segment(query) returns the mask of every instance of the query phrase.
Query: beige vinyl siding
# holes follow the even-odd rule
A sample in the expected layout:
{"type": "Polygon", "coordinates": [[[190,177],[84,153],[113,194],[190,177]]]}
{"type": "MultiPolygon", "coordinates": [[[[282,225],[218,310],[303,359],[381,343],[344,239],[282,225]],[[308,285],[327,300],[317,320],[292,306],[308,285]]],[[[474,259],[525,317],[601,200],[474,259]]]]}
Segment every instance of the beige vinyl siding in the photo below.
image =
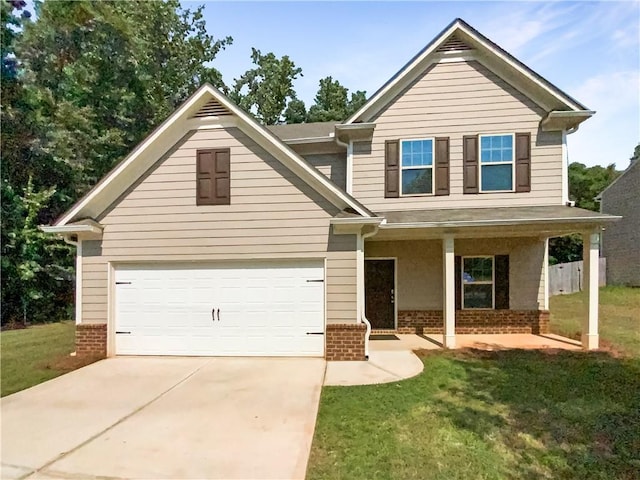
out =
{"type": "Polygon", "coordinates": [[[83,323],[103,323],[107,322],[107,262],[122,263],[167,262],[213,262],[227,260],[263,260],[309,258],[326,259],[326,274],[327,322],[332,323],[356,322],[355,236],[332,236],[328,220],[339,211],[237,128],[232,128],[195,131],[156,165],[98,219],[104,227],[103,241],[85,242],[83,253],[83,323]],[[195,206],[195,161],[197,148],[231,148],[231,205],[195,206]]]}
{"type": "Polygon", "coordinates": [[[376,123],[370,152],[355,149],[353,165],[353,193],[356,198],[374,211],[433,208],[451,208],[562,204],[562,137],[560,132],[539,132],[539,123],[545,112],[528,98],[475,61],[437,64],[431,67],[399,97],[370,121],[376,123]],[[463,135],[530,132],[532,140],[531,193],[487,193],[471,195],[463,195],[462,140],[463,135]],[[450,196],[428,196],[384,198],[384,145],[386,140],[428,138],[438,136],[450,136],[450,196]]]}
{"type": "MultiPolygon", "coordinates": [[[[365,258],[380,257],[397,257],[397,290],[396,299],[399,310],[434,310],[442,309],[442,269],[442,243],[438,240],[412,240],[408,241],[370,241],[365,244],[365,258]]],[[[543,277],[544,241],[537,238],[510,238],[506,239],[455,239],[455,255],[466,256],[497,255],[509,255],[510,310],[536,310],[544,308],[544,282],[543,277]]]]}
{"type": "Polygon", "coordinates": [[[336,185],[342,189],[346,189],[346,154],[342,153],[333,153],[329,154],[316,154],[304,155],[304,158],[328,178],[336,185]]]}

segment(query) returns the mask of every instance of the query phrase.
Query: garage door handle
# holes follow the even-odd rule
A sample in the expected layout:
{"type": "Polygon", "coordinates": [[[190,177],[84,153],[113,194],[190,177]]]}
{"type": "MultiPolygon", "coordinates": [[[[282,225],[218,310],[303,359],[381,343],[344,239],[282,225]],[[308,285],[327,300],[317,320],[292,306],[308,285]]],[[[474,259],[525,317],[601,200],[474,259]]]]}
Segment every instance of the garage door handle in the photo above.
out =
{"type": "Polygon", "coordinates": [[[117,331],[114,333],[119,334],[131,334],[131,332],[129,331],[117,331]]]}
{"type": "Polygon", "coordinates": [[[217,310],[218,321],[220,321],[220,309],[217,310]]]}
{"type": "Polygon", "coordinates": [[[308,332],[305,334],[310,335],[324,335],[324,332],[308,332]]]}
{"type": "Polygon", "coordinates": [[[215,307],[214,307],[211,312],[212,316],[212,321],[215,322],[215,307]]]}

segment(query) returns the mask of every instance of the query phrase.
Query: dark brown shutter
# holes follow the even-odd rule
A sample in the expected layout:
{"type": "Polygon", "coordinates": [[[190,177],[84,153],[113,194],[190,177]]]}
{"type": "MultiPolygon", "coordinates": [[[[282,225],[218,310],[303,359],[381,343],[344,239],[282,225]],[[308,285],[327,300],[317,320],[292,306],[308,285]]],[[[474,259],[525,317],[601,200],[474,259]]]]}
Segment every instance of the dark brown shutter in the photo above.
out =
{"type": "Polygon", "coordinates": [[[400,167],[399,162],[399,140],[387,140],[385,143],[385,198],[395,198],[399,197],[399,171],[400,167]]]}
{"type": "Polygon", "coordinates": [[[197,150],[197,167],[196,205],[226,205],[230,204],[230,149],[220,149],[216,150],[197,150]]]}
{"type": "Polygon", "coordinates": [[[434,166],[435,184],[435,195],[449,195],[450,191],[449,182],[450,160],[449,137],[439,137],[435,139],[435,162],[434,166]]]}
{"type": "Polygon", "coordinates": [[[455,256],[455,307],[457,311],[462,309],[462,256],[455,256]]]}
{"type": "Polygon", "coordinates": [[[515,138],[515,179],[516,183],[515,190],[517,192],[531,192],[531,144],[530,133],[516,133],[515,138]]]}
{"type": "Polygon", "coordinates": [[[479,165],[478,142],[478,138],[477,134],[472,136],[463,136],[463,194],[474,194],[479,192],[479,165]]]}
{"type": "Polygon", "coordinates": [[[496,255],[494,260],[495,266],[495,309],[509,309],[509,255],[496,255]]]}

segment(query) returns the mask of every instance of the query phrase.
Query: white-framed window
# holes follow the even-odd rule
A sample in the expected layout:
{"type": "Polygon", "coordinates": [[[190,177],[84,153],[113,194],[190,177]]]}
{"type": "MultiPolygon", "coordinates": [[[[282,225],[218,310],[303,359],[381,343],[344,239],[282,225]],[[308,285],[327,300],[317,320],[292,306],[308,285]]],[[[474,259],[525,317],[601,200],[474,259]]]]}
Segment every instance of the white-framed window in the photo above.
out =
{"type": "Polygon", "coordinates": [[[495,308],[495,262],[493,256],[472,256],[467,257],[462,257],[462,309],[491,309],[495,308]]]}
{"type": "Polygon", "coordinates": [[[488,135],[479,135],[480,151],[480,192],[510,192],[514,191],[515,178],[515,134],[511,134],[488,135]]]}
{"type": "Polygon", "coordinates": [[[400,183],[401,191],[401,195],[405,196],[412,195],[431,195],[434,191],[434,184],[433,165],[435,152],[434,151],[434,138],[428,138],[426,139],[404,140],[400,141],[401,176],[400,183]]]}

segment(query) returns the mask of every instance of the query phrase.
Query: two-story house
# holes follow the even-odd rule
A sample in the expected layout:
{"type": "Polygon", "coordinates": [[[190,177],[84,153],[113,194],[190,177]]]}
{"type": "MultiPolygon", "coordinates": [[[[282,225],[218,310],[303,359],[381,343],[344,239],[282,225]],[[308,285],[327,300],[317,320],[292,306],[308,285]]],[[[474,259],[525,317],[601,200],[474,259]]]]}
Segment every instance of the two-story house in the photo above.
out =
{"type": "Polygon", "coordinates": [[[545,333],[548,328],[547,262],[548,238],[578,232],[584,235],[588,306],[584,313],[583,344],[588,350],[598,347],[598,239],[601,226],[615,217],[570,207],[568,200],[566,137],[594,113],[541,77],[460,19],[454,21],[372,96],[360,110],[344,122],[263,127],[212,86],[204,85],[74,206],[47,230],[77,245],[77,354],[323,356],[332,360],[365,358],[371,330],[444,334],[445,347],[455,347],[456,333],[545,333]]]}

